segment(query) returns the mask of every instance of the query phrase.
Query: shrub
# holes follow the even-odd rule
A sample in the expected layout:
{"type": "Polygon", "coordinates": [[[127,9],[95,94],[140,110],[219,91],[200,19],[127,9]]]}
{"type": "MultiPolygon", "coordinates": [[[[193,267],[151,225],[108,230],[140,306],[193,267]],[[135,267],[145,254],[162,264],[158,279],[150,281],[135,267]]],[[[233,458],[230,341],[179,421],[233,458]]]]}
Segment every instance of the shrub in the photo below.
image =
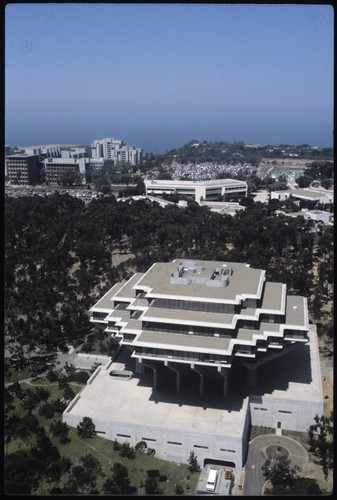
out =
{"type": "Polygon", "coordinates": [[[135,446],[135,450],[140,453],[145,453],[147,447],[147,443],[145,441],[142,441],[138,442],[135,446]]]}
{"type": "Polygon", "coordinates": [[[120,446],[120,454],[123,458],[124,457],[131,459],[135,458],[136,454],[135,449],[132,447],[131,447],[129,443],[125,442],[120,446]]]}
{"type": "Polygon", "coordinates": [[[119,451],[121,446],[119,442],[115,439],[112,443],[113,450],[115,451],[119,451]]]}
{"type": "Polygon", "coordinates": [[[178,495],[182,495],[184,492],[184,488],[183,490],[182,486],[176,484],[175,487],[175,494],[178,495]]]}

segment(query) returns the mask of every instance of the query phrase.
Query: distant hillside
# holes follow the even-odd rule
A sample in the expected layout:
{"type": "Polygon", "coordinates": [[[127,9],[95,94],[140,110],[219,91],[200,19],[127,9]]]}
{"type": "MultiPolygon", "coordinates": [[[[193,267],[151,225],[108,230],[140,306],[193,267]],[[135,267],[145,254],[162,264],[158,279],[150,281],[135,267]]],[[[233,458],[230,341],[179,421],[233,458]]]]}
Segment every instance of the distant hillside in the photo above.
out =
{"type": "Polygon", "coordinates": [[[194,163],[201,163],[210,162],[220,164],[228,164],[247,163],[257,166],[262,160],[262,158],[294,158],[312,160],[333,160],[333,148],[314,148],[307,144],[297,145],[265,145],[245,144],[243,141],[231,143],[222,141],[214,142],[192,140],[179,148],[173,149],[161,155],[149,153],[145,155],[144,162],[144,166],[152,167],[158,164],[169,164],[174,161],[184,164],[191,162],[194,163]]]}

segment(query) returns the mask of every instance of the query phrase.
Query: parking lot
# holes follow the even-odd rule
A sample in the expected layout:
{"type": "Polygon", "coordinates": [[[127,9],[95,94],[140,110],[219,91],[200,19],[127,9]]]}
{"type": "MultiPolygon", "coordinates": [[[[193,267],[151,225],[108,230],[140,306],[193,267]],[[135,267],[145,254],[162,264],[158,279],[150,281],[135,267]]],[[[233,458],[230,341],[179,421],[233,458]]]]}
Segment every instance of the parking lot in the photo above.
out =
{"type": "Polygon", "coordinates": [[[93,199],[99,196],[98,193],[85,189],[78,190],[72,189],[51,189],[35,187],[36,188],[26,187],[13,187],[5,186],[5,195],[15,198],[26,196],[37,196],[44,197],[52,195],[56,193],[61,194],[69,194],[69,195],[80,199],[87,203],[93,199]]]}

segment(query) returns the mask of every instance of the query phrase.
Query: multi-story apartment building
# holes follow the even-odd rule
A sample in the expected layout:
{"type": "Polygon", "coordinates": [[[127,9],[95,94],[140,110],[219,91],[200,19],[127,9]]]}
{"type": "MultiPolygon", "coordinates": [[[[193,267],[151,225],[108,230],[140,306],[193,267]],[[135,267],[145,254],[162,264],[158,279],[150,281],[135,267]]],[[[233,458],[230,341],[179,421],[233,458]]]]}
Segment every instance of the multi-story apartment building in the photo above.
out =
{"type": "Polygon", "coordinates": [[[28,185],[33,184],[39,182],[40,176],[40,166],[39,155],[31,154],[16,154],[14,155],[10,155],[5,157],[5,170],[8,182],[14,185],[28,185]]]}
{"type": "Polygon", "coordinates": [[[85,181],[85,174],[90,162],[89,158],[48,158],[42,161],[44,166],[46,182],[49,183],[57,183],[62,175],[66,172],[75,172],[81,174],[83,178],[83,184],[85,181]]]}
{"type": "Polygon", "coordinates": [[[125,144],[122,140],[118,140],[111,138],[107,138],[103,139],[94,141],[91,147],[92,158],[97,159],[103,158],[112,160],[114,165],[129,163],[131,165],[139,165],[142,161],[142,156],[143,152],[142,148],[137,148],[133,146],[129,146],[125,144]]]}
{"type": "Polygon", "coordinates": [[[228,201],[229,198],[247,196],[248,187],[246,182],[232,179],[216,179],[218,180],[194,181],[164,180],[145,180],[146,195],[159,196],[165,194],[176,194],[194,199],[198,203],[209,200],[215,200],[220,197],[228,201]]]}
{"type": "Polygon", "coordinates": [[[287,294],[287,284],[267,281],[265,271],[242,263],[193,260],[176,260],[168,263],[155,263],[146,272],[134,274],[128,281],[115,284],[91,309],[91,322],[120,341],[122,357],[113,364],[98,368],[83,391],[70,404],[63,414],[64,421],[75,427],[85,415],[91,417],[99,433],[109,439],[128,442],[133,445],[142,440],[161,458],[187,463],[190,451],[196,452],[200,461],[216,460],[237,468],[244,466],[250,424],[306,432],[316,414],[322,415],[324,409],[316,333],[314,326],[309,324],[306,297],[287,294]]]}

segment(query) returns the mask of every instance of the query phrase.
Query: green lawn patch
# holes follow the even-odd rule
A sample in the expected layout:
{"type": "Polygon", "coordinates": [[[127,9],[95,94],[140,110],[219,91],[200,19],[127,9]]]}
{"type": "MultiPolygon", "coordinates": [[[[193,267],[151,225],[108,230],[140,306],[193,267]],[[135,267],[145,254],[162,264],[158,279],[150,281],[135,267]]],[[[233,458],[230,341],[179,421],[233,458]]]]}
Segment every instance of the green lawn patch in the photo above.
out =
{"type": "MultiPolygon", "coordinates": [[[[50,419],[40,415],[39,410],[46,403],[63,397],[63,390],[59,388],[58,382],[49,382],[47,378],[41,377],[33,382],[20,384],[23,393],[17,397],[13,392],[12,408],[8,413],[23,417],[27,412],[23,405],[24,399],[24,392],[29,391],[33,392],[39,387],[47,388],[50,397],[34,406],[32,413],[38,418],[39,424],[44,427],[46,434],[50,439],[53,445],[57,447],[61,456],[69,457],[73,466],[81,464],[81,457],[91,453],[100,463],[104,477],[97,476],[97,490],[103,495],[103,485],[107,478],[112,478],[111,467],[118,462],[127,467],[131,485],[137,489],[136,495],[145,496],[145,482],[148,477],[147,470],[159,471],[158,483],[159,491],[164,495],[176,495],[176,484],[184,494],[194,494],[199,474],[190,472],[188,464],[178,464],[160,459],[155,456],[149,456],[145,453],[136,452],[135,457],[131,459],[120,455],[120,451],[114,449],[114,442],[97,435],[90,438],[80,438],[76,428],[70,427],[69,442],[61,444],[58,438],[53,435],[50,428],[52,423],[62,419],[62,414],[56,411],[50,419]]],[[[27,444],[19,439],[13,439],[5,447],[6,455],[21,449],[27,449],[27,444]]],[[[43,481],[38,488],[37,494],[44,495],[49,494],[53,485],[43,481]]],[[[70,382],[68,383],[76,393],[81,388],[80,384],[70,382]]],[[[68,473],[61,478],[60,487],[68,480],[68,473]]]]}

